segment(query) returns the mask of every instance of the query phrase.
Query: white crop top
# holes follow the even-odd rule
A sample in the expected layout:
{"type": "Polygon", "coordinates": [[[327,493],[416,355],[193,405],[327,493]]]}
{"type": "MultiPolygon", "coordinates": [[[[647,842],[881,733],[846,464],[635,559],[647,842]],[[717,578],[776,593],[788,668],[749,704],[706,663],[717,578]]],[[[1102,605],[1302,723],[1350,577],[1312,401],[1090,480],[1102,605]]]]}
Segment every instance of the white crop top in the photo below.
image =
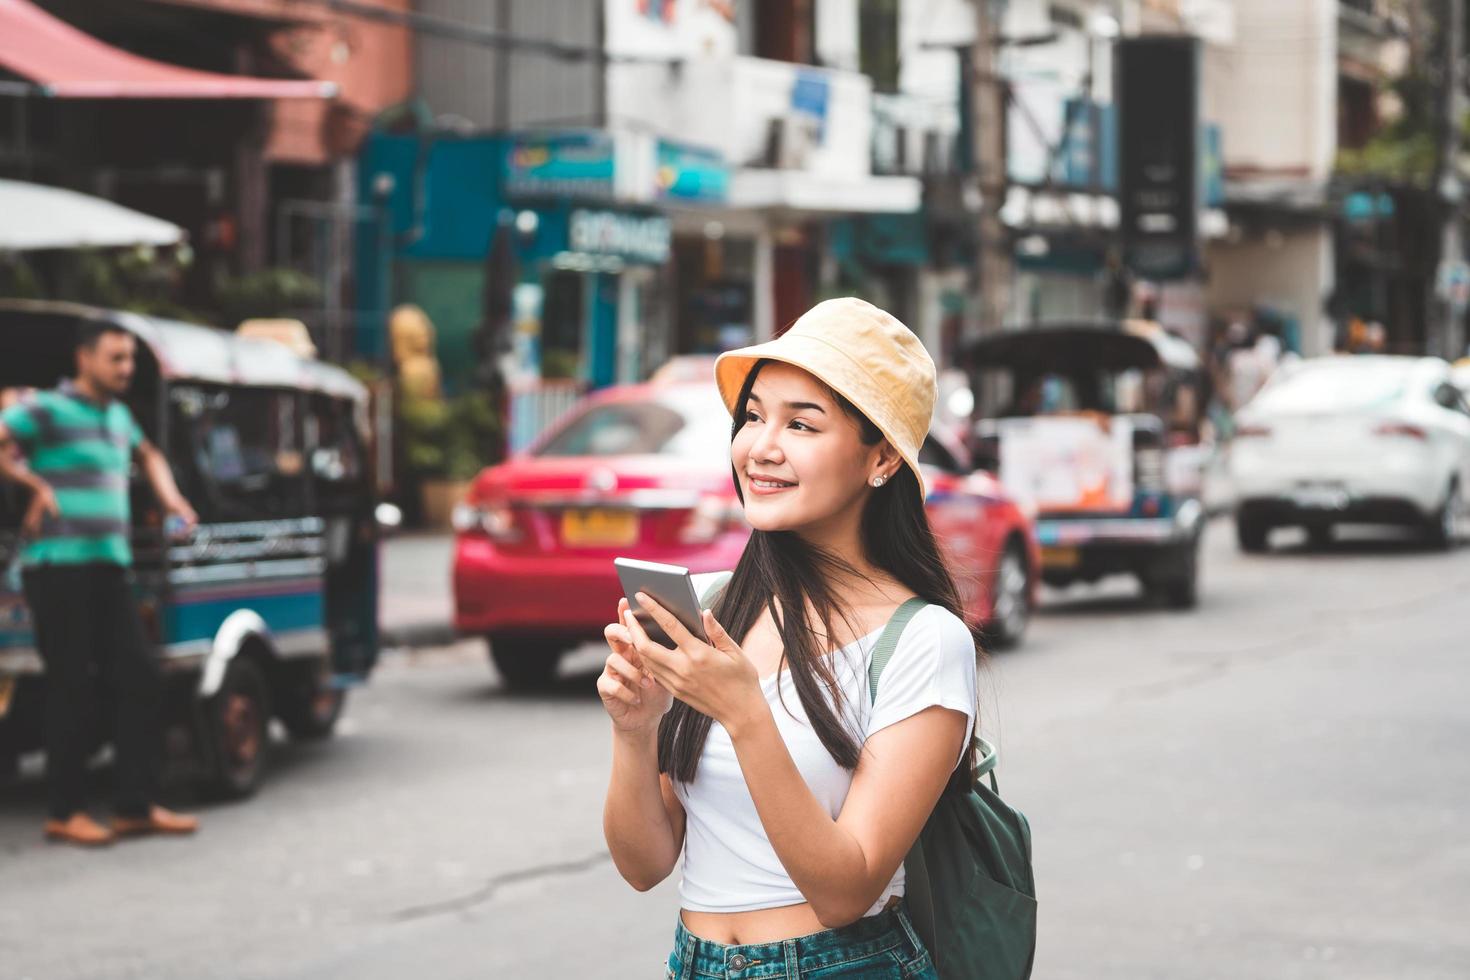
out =
{"type": "MultiPolygon", "coordinates": [[[[806,901],[783,867],[767,837],[726,730],[716,721],[711,727],[692,783],[674,782],[674,790],[687,815],[680,892],[682,907],[691,911],[729,913],[796,905],[806,901]]],[[[876,704],[870,704],[867,671],[881,629],[834,653],[834,666],[852,729],[864,738],[935,705],[963,712],[973,726],[978,698],[974,638],[961,619],[939,606],[929,605],[909,621],[880,680],[876,704]]],[[[783,740],[807,785],[834,820],[840,815],[853,775],[833,760],[810,726],[788,667],[780,671],[780,698],[774,673],[761,682],[783,740]]],[[[902,864],[867,915],[876,914],[891,896],[904,894],[904,870],[902,864]]]]}

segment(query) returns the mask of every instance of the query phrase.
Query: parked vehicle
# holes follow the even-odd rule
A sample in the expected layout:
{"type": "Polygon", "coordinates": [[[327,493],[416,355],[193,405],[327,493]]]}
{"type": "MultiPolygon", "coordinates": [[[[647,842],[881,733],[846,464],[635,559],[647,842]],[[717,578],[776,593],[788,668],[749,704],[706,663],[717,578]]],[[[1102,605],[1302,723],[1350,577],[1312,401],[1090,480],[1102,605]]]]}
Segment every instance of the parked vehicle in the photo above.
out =
{"type": "Polygon", "coordinates": [[[1237,500],[1236,524],[1239,547],[1248,552],[1265,551],[1272,528],[1301,525],[1316,545],[1330,541],[1334,527],[1347,523],[1395,524],[1417,528],[1433,547],[1451,547],[1464,525],[1470,493],[1470,403],[1453,382],[1450,366],[1440,359],[1385,355],[1312,359],[1283,370],[1241,411],[1228,465],[1237,500]]]}
{"type": "Polygon", "coordinates": [[[1198,596],[1199,544],[1206,517],[1200,498],[1206,453],[1199,440],[1200,366],[1192,347],[1147,321],[1039,326],[995,334],[978,340],[967,351],[977,402],[974,442],[976,463],[996,474],[1008,493],[1036,515],[1042,580],[1057,587],[1123,572],[1138,577],[1147,592],[1174,609],[1194,606],[1198,596]]]}
{"type": "MultiPolygon", "coordinates": [[[[463,633],[487,636],[492,659],[510,686],[535,686],[553,677],[562,653],[580,643],[598,639],[622,595],[611,559],[620,555],[682,565],[700,574],[734,567],[750,534],[733,483],[729,459],[730,418],[710,380],[693,383],[677,380],[610,388],[588,398],[525,453],[483,471],[455,516],[457,538],[453,569],[456,628],[463,633]]],[[[989,475],[968,473],[956,451],[930,438],[919,458],[930,484],[929,516],[956,569],[969,619],[989,630],[994,646],[1019,642],[1026,628],[1036,586],[1037,550],[1029,522],[989,475]]]]}
{"type": "MultiPolygon", "coordinates": [[[[162,451],[201,522],[187,541],[166,537],[157,504],[141,482],[134,482],[132,505],[136,587],[143,621],[165,667],[167,741],[216,796],[242,796],[257,787],[268,743],[268,721],[279,717],[293,738],[318,740],[331,734],[343,708],[347,686],[367,677],[377,657],[377,512],[366,450],[366,389],[343,370],[297,356],[276,342],[240,338],[217,330],[126,313],[55,303],[0,301],[0,389],[50,386],[71,370],[74,326],[82,319],[105,318],[138,337],[137,369],[127,403],[145,433],[162,451]]],[[[14,562],[19,524],[27,502],[21,487],[0,485],[0,569],[10,569],[0,582],[0,759],[41,747],[44,677],[14,562]]]]}

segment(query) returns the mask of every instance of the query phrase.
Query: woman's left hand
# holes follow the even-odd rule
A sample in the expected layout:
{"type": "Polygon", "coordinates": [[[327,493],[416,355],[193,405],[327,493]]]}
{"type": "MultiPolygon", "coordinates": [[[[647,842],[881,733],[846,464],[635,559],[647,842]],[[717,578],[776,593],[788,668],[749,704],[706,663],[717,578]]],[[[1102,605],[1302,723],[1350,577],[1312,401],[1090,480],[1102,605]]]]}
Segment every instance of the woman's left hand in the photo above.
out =
{"type": "Polygon", "coordinates": [[[702,611],[704,629],[711,642],[706,642],[693,635],[671,614],[644,592],[634,596],[639,604],[677,645],[673,650],[652,640],[630,610],[624,613],[624,622],[632,636],[637,653],[658,684],[677,698],[731,730],[763,710],[768,710],[756,668],[708,610],[702,611]]]}

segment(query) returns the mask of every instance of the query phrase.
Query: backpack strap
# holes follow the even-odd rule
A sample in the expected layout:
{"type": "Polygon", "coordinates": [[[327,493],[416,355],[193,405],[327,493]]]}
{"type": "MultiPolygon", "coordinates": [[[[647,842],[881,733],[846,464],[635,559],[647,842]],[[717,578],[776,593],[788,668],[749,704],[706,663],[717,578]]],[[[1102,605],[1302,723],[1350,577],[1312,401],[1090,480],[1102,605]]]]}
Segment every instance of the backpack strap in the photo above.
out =
{"type": "Polygon", "coordinates": [[[728,583],[734,575],[732,571],[716,573],[714,578],[706,587],[700,598],[701,609],[709,609],[720,592],[728,583]]]}
{"type": "Polygon", "coordinates": [[[884,628],[871,659],[868,674],[870,703],[876,703],[879,680],[894,652],[903,631],[913,616],[930,604],[921,598],[916,596],[907,600],[898,607],[884,628]]]}
{"type": "MultiPolygon", "coordinates": [[[[879,680],[894,652],[904,629],[913,616],[929,604],[919,597],[913,597],[899,606],[884,629],[875,648],[868,672],[870,703],[876,703],[879,680]]],[[[998,793],[998,783],[995,771],[998,761],[998,752],[994,745],[977,735],[973,735],[971,742],[975,764],[972,771],[972,778],[977,781],[987,776],[993,790],[998,793]]]]}

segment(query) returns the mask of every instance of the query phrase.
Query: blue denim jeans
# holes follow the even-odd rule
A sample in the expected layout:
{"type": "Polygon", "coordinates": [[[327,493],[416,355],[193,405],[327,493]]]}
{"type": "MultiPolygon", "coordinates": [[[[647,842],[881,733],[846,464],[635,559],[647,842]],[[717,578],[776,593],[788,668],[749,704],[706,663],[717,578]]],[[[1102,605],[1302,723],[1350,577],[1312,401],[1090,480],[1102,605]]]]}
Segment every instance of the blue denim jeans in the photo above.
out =
{"type": "Polygon", "coordinates": [[[728,945],[700,939],[687,931],[681,921],[676,929],[674,949],[667,962],[666,980],[709,980],[834,980],[838,978],[871,978],[875,980],[937,980],[938,976],[928,953],[917,936],[902,902],[895,907],[840,928],[778,942],[743,945],[728,945]]]}

